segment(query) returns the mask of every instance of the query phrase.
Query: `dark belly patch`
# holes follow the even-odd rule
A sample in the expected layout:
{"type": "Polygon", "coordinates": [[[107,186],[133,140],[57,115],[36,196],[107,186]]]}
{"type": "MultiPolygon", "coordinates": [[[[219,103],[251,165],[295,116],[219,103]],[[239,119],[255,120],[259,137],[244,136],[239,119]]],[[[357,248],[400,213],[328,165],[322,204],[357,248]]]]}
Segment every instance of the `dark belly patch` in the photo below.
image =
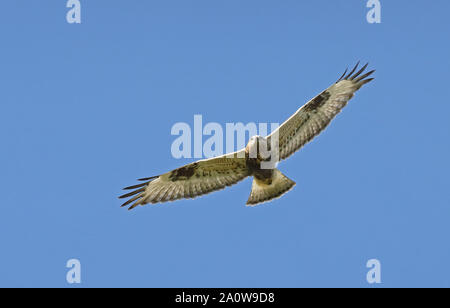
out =
{"type": "Polygon", "coordinates": [[[260,170],[255,170],[253,174],[254,177],[258,182],[263,183],[267,185],[269,185],[272,183],[273,177],[273,173],[274,173],[273,169],[258,169],[260,170]]]}

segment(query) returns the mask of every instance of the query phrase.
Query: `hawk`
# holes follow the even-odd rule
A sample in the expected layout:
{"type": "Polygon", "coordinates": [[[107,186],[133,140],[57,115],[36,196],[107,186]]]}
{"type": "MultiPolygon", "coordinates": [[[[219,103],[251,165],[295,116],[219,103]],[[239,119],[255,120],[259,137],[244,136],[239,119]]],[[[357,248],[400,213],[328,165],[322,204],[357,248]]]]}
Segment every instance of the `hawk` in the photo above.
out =
{"type": "Polygon", "coordinates": [[[253,136],[245,148],[239,151],[214,158],[201,160],[157,176],[139,179],[142,183],[124,188],[132,191],[121,196],[118,198],[130,198],[122,206],[131,205],[128,209],[132,209],[139,205],[172,201],[185,198],[194,198],[233,185],[250,176],[254,177],[247,205],[252,206],[280,197],[293,188],[296,183],[284,175],[276,168],[276,164],[270,168],[262,167],[271,157],[264,156],[260,148],[263,143],[271,154],[276,154],[277,161],[286,159],[321,132],[342,109],[360,88],[374,78],[368,78],[375,70],[362,74],[367,69],[368,63],[357,71],[359,63],[347,74],[347,69],[335,83],[305,104],[271,134],[267,137],[253,136]]]}

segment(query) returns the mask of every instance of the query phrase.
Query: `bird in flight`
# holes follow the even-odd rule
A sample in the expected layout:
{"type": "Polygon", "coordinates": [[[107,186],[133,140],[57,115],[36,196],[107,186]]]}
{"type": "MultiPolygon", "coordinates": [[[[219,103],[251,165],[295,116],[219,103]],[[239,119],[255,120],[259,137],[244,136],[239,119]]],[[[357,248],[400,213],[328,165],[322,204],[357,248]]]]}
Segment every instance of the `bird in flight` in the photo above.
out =
{"type": "Polygon", "coordinates": [[[280,197],[290,190],[295,186],[295,182],[285,176],[276,168],[276,164],[264,164],[276,158],[276,162],[286,159],[321,132],[342,109],[360,88],[374,78],[368,78],[375,70],[365,73],[368,63],[357,71],[359,62],[349,73],[345,72],[335,83],[305,104],[280,126],[267,137],[253,136],[243,150],[213,158],[201,160],[186,165],[161,175],[140,179],[141,183],[123,189],[132,191],[121,196],[118,198],[129,198],[122,206],[130,205],[129,210],[141,205],[171,201],[186,198],[194,198],[235,184],[249,176],[254,176],[250,195],[247,201],[247,205],[252,206],[280,197]],[[264,144],[266,151],[262,150],[264,144]],[[266,154],[270,151],[270,155],[266,154]]]}

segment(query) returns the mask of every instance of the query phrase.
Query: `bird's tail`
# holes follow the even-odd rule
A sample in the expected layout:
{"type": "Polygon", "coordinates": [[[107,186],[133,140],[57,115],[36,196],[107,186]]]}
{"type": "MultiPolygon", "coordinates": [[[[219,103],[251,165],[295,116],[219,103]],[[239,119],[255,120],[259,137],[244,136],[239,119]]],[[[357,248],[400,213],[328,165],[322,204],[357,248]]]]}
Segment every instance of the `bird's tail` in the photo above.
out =
{"type": "Polygon", "coordinates": [[[253,181],[251,193],[247,203],[248,206],[254,206],[261,203],[280,197],[294,187],[296,183],[288,178],[284,175],[277,169],[274,169],[272,177],[269,181],[262,181],[255,178],[253,181]]]}

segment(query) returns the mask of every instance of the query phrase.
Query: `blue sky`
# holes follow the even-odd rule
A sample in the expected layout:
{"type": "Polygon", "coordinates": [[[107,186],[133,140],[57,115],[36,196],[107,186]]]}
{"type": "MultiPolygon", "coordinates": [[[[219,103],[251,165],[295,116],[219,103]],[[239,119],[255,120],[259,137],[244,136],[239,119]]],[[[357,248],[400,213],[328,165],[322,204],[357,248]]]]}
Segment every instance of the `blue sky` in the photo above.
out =
{"type": "Polygon", "coordinates": [[[410,287],[429,286],[450,287],[450,212],[449,179],[450,135],[448,86],[450,66],[449,1],[382,1],[382,24],[366,23],[366,1],[135,1],[81,0],[82,24],[67,24],[65,1],[5,1],[1,5],[0,133],[1,148],[0,287],[74,287],[66,282],[66,261],[76,257],[82,264],[82,287],[374,287],[366,282],[366,261],[375,258],[381,261],[382,287],[410,287]],[[309,99],[333,83],[347,67],[359,60],[366,61],[377,70],[374,81],[363,88],[323,134],[278,167],[298,185],[281,199],[253,208],[244,207],[252,185],[250,178],[228,189],[200,198],[128,211],[120,207],[121,188],[135,183],[135,179],[162,173],[193,160],[172,158],[170,147],[175,138],[169,131],[176,122],[193,123],[193,114],[203,114],[203,122],[282,122],[309,99]]]}

